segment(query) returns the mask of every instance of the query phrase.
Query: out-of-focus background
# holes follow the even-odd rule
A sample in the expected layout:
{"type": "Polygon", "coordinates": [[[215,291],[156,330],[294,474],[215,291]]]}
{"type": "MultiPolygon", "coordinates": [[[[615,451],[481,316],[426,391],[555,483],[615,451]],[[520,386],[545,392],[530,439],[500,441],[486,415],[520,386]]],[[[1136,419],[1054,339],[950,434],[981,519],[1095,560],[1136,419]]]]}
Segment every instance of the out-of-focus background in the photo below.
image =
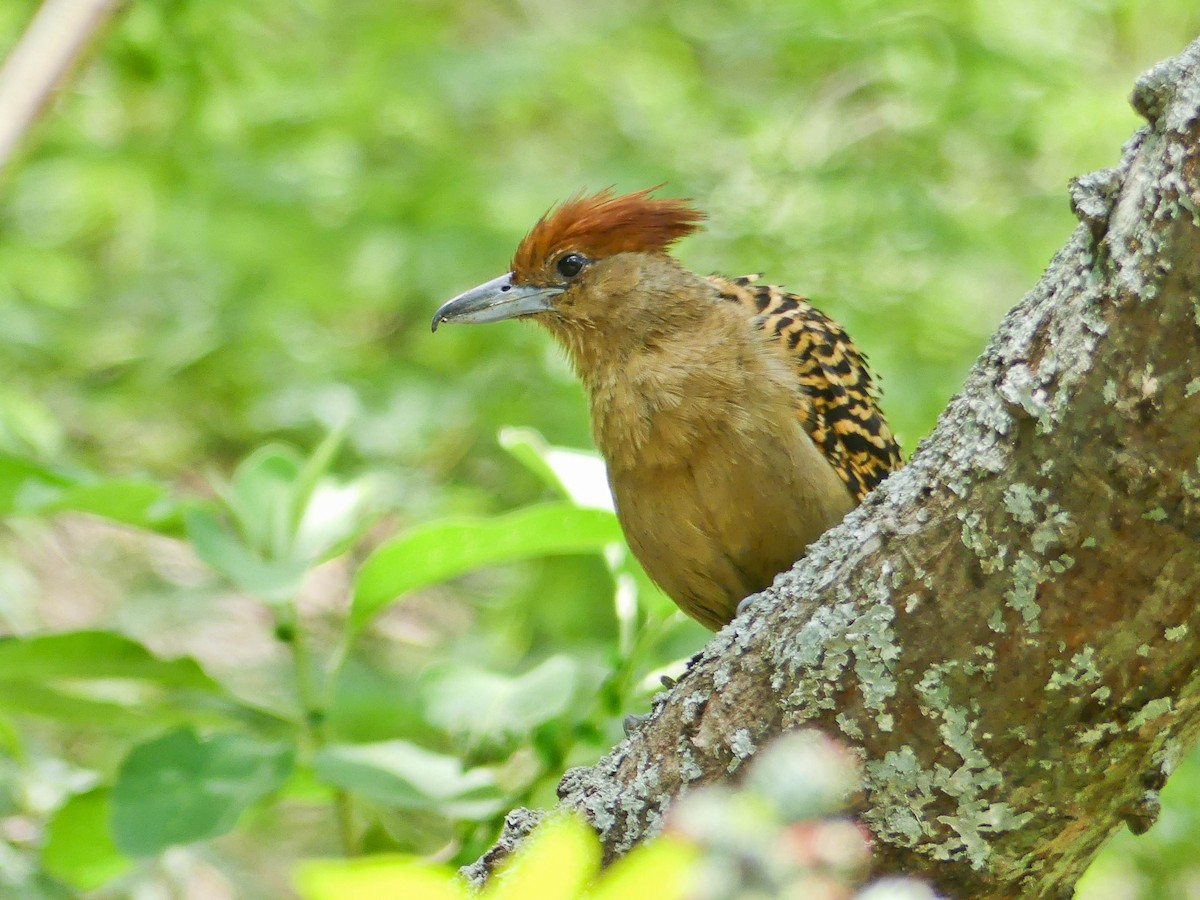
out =
{"type": "MultiPolygon", "coordinates": [[[[0,502],[0,632],[23,638],[0,646],[0,893],[24,896],[286,896],[294,860],[338,850],[337,807],[359,846],[469,861],[494,835],[500,813],[514,804],[548,805],[563,768],[593,761],[620,736],[620,715],[644,710],[660,671],[674,671],[707,637],[651,589],[613,543],[608,520],[568,510],[595,481],[593,462],[547,448],[589,448],[585,400],[558,350],[533,326],[517,323],[429,332],[430,314],[446,297],[503,272],[519,237],[548,206],[581,189],[662,187],[661,195],[693,197],[711,223],[677,250],[699,272],[756,273],[806,295],[845,325],[881,373],[887,412],[908,453],[931,427],[1004,312],[1019,300],[1075,225],[1066,200],[1068,178],[1112,164],[1139,122],[1126,100],[1136,75],[1200,34],[1195,0],[1011,0],[1007,3],[709,0],[663,2],[264,0],[130,2],[0,179],[0,502]],[[257,772],[242,798],[172,836],[138,831],[166,764],[212,752],[257,772]],[[256,535],[250,518],[286,506],[279,532],[256,535]],[[197,658],[206,673],[161,668],[180,654],[197,658]],[[79,644],[36,642],[45,633],[69,633],[79,644]],[[346,637],[352,595],[361,628],[346,637]],[[311,518],[336,522],[314,538],[311,518]]],[[[1168,786],[1161,821],[1143,838],[1122,834],[1096,863],[1080,897],[1200,897],[1200,760],[1191,759],[1168,786]]],[[[0,55],[14,45],[38,4],[9,0],[0,5],[0,55]]]]}

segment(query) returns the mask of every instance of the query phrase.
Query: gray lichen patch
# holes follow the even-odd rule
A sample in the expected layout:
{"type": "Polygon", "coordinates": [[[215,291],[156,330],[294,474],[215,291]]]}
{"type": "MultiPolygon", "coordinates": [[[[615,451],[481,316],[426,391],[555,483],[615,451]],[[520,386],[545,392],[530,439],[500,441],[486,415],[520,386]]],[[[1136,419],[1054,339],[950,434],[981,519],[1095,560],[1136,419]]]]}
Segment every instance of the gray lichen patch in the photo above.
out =
{"type": "Polygon", "coordinates": [[[853,716],[845,712],[841,712],[835,717],[835,721],[843,733],[848,737],[854,740],[861,740],[864,736],[862,730],[853,716]]]}
{"type": "MultiPolygon", "coordinates": [[[[987,796],[1004,781],[1000,771],[992,764],[979,743],[993,739],[989,734],[979,735],[977,713],[974,709],[952,702],[952,691],[944,676],[959,666],[957,661],[949,660],[928,666],[915,688],[922,699],[920,710],[926,717],[938,722],[938,732],[945,747],[961,759],[961,765],[953,769],[940,764],[922,772],[920,779],[907,772],[906,782],[919,784],[926,793],[923,804],[938,796],[953,799],[953,812],[937,818],[953,832],[936,843],[932,853],[937,858],[951,858],[963,853],[975,869],[983,868],[990,856],[989,834],[1018,827],[1031,817],[1033,813],[1014,814],[1008,805],[992,803],[987,796]]],[[[899,765],[912,766],[909,757],[902,754],[884,756],[893,770],[899,765]]],[[[992,647],[983,646],[979,648],[986,664],[994,654],[992,647]]],[[[907,818],[901,813],[892,815],[890,821],[903,823],[907,818]]]]}
{"type": "Polygon", "coordinates": [[[1095,650],[1091,647],[1086,647],[1073,655],[1068,665],[1061,671],[1056,671],[1052,673],[1046,684],[1046,690],[1055,691],[1076,687],[1098,684],[1102,677],[1097,664],[1095,650]]]}
{"type": "MultiPolygon", "coordinates": [[[[991,848],[988,842],[988,835],[1020,829],[1033,818],[1033,811],[1015,813],[1008,803],[983,803],[973,800],[960,804],[960,815],[938,817],[939,821],[951,827],[957,834],[973,868],[978,870],[984,868],[991,855],[991,848]]],[[[955,849],[943,846],[947,850],[955,849]]]]}
{"type": "Polygon", "coordinates": [[[991,574],[1005,568],[1005,560],[1008,550],[1008,545],[993,538],[983,514],[974,510],[964,509],[959,511],[958,518],[962,525],[960,538],[964,546],[975,555],[984,574],[991,574]]]}
{"type": "MultiPolygon", "coordinates": [[[[976,725],[970,712],[961,706],[947,705],[941,709],[940,733],[946,746],[962,759],[962,764],[952,769],[939,763],[926,768],[910,746],[887,752],[880,760],[867,761],[863,771],[872,804],[864,817],[873,830],[884,839],[906,847],[922,846],[922,852],[942,860],[964,856],[976,871],[985,868],[991,856],[990,835],[1020,828],[1034,816],[1030,811],[1016,813],[1008,802],[991,802],[987,796],[1002,784],[1003,778],[979,747],[975,738],[976,725]],[[952,811],[935,819],[949,830],[940,832],[933,827],[926,809],[932,804],[943,805],[949,801],[952,811]]],[[[941,705],[940,671],[932,677],[928,671],[924,680],[926,698],[941,705]]]]}
{"type": "Polygon", "coordinates": [[[935,717],[949,705],[950,690],[944,679],[945,674],[957,667],[958,663],[954,660],[941,663],[937,663],[928,667],[916,685],[916,692],[925,700],[920,712],[927,717],[935,717]]]}
{"type": "Polygon", "coordinates": [[[681,719],[686,723],[694,722],[699,716],[701,711],[707,703],[710,695],[706,691],[696,690],[683,699],[682,704],[683,707],[681,719]]]}
{"type": "Polygon", "coordinates": [[[1030,417],[1042,424],[1048,424],[1048,414],[1049,410],[1048,397],[1041,378],[1026,365],[1017,363],[1008,370],[999,389],[1000,395],[1009,402],[1020,408],[1030,417]]]}
{"type": "Polygon", "coordinates": [[[858,678],[858,686],[866,708],[883,714],[887,701],[896,694],[896,683],[893,673],[895,662],[900,654],[891,625],[896,611],[890,604],[880,603],[872,606],[857,619],[846,635],[854,656],[854,670],[858,678]]]}
{"type": "Polygon", "coordinates": [[[915,751],[911,747],[905,746],[897,750],[888,751],[881,759],[869,761],[864,765],[864,780],[871,797],[871,805],[863,816],[872,829],[884,839],[905,847],[916,846],[934,832],[925,814],[925,808],[935,801],[934,776],[923,767],[915,751]]]}
{"type": "Polygon", "coordinates": [[[730,750],[734,757],[739,760],[747,759],[755,753],[757,748],[749,729],[743,727],[734,731],[729,743],[730,750]]]}
{"type": "Polygon", "coordinates": [[[686,784],[703,777],[704,770],[696,758],[695,752],[686,736],[680,736],[676,749],[679,762],[679,772],[681,781],[686,784]]]}
{"type": "MultiPolygon", "coordinates": [[[[833,709],[846,673],[852,671],[865,708],[876,713],[877,724],[886,724],[887,703],[896,693],[895,663],[901,653],[891,624],[897,611],[886,601],[870,603],[861,612],[855,602],[847,600],[817,609],[794,641],[778,649],[780,668],[796,678],[787,701],[789,707],[807,719],[822,710],[833,709]]],[[[867,592],[890,597],[891,572],[887,569],[867,592]]],[[[781,688],[783,679],[777,678],[781,688]]]]}
{"type": "Polygon", "coordinates": [[[1019,526],[1035,526],[1030,534],[1030,544],[1035,554],[1044,554],[1051,544],[1065,544],[1075,531],[1073,519],[1069,512],[1056,503],[1050,502],[1050,491],[1046,488],[1036,489],[1022,482],[1016,482],[1006,488],[1003,499],[1005,509],[1019,526]]]}
{"type": "Polygon", "coordinates": [[[1128,730],[1133,731],[1139,729],[1144,725],[1170,712],[1173,708],[1173,700],[1168,697],[1162,697],[1147,702],[1130,720],[1127,726],[1128,730]]]}
{"type": "Polygon", "coordinates": [[[1086,746],[1090,746],[1099,743],[1107,737],[1117,733],[1121,730],[1115,723],[1109,722],[1101,722],[1100,724],[1086,729],[1074,736],[1074,740],[1081,745],[1086,746]]]}
{"type": "Polygon", "coordinates": [[[1038,521],[1039,517],[1035,506],[1046,503],[1050,492],[1044,488],[1037,490],[1024,483],[1018,482],[1010,485],[1005,489],[1003,502],[1006,509],[1015,521],[1019,524],[1031,525],[1038,521]]]}
{"type": "MultiPolygon", "coordinates": [[[[636,835],[640,827],[647,836],[657,832],[661,825],[662,813],[658,805],[653,805],[648,808],[643,798],[652,797],[660,793],[661,773],[658,761],[651,761],[647,751],[643,750],[635,756],[636,762],[635,773],[630,784],[631,790],[619,793],[615,807],[623,813],[623,834],[628,835],[636,835]]],[[[636,840],[630,838],[622,850],[629,849],[636,840]]]]}
{"type": "Polygon", "coordinates": [[[1070,513],[1056,504],[1047,504],[1044,518],[1040,521],[1030,536],[1030,544],[1034,552],[1043,555],[1052,544],[1062,544],[1067,543],[1074,532],[1074,523],[1070,513]]]}
{"type": "Polygon", "coordinates": [[[712,679],[712,684],[715,691],[720,691],[731,681],[731,671],[726,667],[720,667],[713,672],[712,679]]]}
{"type": "Polygon", "coordinates": [[[851,660],[846,633],[855,616],[855,606],[851,603],[846,602],[818,608],[800,631],[779,668],[777,689],[783,685],[783,673],[796,677],[795,687],[788,698],[789,707],[812,714],[835,706],[834,696],[841,678],[850,665],[851,660]]]}
{"type": "Polygon", "coordinates": [[[1040,620],[1041,609],[1036,600],[1037,587],[1048,579],[1052,572],[1035,558],[1023,551],[1019,551],[1012,567],[1012,582],[1010,588],[1004,594],[1006,604],[1020,615],[1027,629],[1034,633],[1040,631],[1040,620]]]}

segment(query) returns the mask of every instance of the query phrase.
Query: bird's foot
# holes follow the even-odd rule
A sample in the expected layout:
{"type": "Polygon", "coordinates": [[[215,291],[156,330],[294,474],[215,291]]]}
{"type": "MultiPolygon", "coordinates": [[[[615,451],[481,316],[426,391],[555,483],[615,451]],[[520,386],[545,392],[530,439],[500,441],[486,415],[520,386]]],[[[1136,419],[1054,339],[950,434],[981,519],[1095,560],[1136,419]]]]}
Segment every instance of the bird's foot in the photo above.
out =
{"type": "Polygon", "coordinates": [[[753,603],[762,598],[763,593],[755,593],[748,596],[739,602],[735,611],[735,618],[741,616],[753,603]]]}

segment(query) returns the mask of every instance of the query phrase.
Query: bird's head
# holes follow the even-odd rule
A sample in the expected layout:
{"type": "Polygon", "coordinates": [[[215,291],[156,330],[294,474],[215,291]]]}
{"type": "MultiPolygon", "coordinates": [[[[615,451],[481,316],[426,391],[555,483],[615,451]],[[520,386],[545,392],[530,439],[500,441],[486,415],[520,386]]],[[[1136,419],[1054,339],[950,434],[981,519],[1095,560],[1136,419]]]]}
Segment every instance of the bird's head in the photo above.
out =
{"type": "Polygon", "coordinates": [[[660,280],[664,273],[681,271],[664,253],[672,243],[698,229],[705,215],[690,206],[688,200],[651,198],[652,189],[617,196],[610,190],[571,199],[543,215],[519,244],[507,273],[471,289],[443,304],[433,316],[432,329],[444,323],[480,323],[529,316],[561,335],[583,327],[602,328],[604,322],[629,313],[622,302],[645,292],[646,283],[660,280]]]}

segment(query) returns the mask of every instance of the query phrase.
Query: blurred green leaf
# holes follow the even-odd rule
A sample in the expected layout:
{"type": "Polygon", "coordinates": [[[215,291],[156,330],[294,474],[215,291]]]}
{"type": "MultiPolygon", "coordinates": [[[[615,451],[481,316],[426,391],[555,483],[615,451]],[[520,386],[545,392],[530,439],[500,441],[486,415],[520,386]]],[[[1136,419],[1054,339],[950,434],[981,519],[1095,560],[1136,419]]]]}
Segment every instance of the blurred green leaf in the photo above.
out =
{"type": "Polygon", "coordinates": [[[65,490],[53,500],[41,504],[38,512],[47,513],[70,511],[89,513],[120,523],[134,526],[145,530],[175,535],[180,529],[180,506],[164,486],[146,481],[126,479],[110,479],[87,484],[80,484],[65,490]]]}
{"type": "Polygon", "coordinates": [[[159,658],[138,641],[110,631],[79,631],[24,637],[0,638],[0,710],[27,713],[67,722],[86,723],[116,729],[171,723],[197,716],[215,720],[233,718],[246,723],[276,728],[280,723],[270,715],[242,704],[190,657],[159,658]]]}
{"type": "Polygon", "coordinates": [[[47,872],[79,890],[86,891],[100,887],[127,871],[132,861],[117,849],[110,832],[110,791],[106,788],[98,788],[74,796],[55,812],[48,825],[42,852],[43,865],[47,872]]]}
{"type": "Polygon", "coordinates": [[[600,510],[586,509],[567,503],[551,503],[519,510],[498,517],[448,520],[417,527],[379,547],[363,564],[356,577],[350,620],[351,628],[358,628],[388,604],[406,592],[460,575],[481,567],[549,555],[599,552],[608,544],[623,539],[614,514],[600,510]]]}
{"type": "Polygon", "coordinates": [[[372,479],[366,477],[343,483],[335,483],[328,479],[315,486],[307,495],[306,500],[294,539],[293,553],[296,558],[309,561],[310,565],[318,563],[343,550],[369,525],[371,518],[368,510],[372,500],[372,479]]]}
{"type": "Polygon", "coordinates": [[[503,809],[504,798],[490,769],[477,768],[464,771],[460,759],[431,752],[402,739],[371,744],[327,746],[314,754],[313,767],[319,777],[334,786],[361,793],[379,803],[406,810],[435,810],[444,815],[472,819],[483,819],[503,809]]]}
{"type": "MultiPolygon", "coordinates": [[[[635,849],[597,878],[600,850],[595,833],[575,816],[557,816],[540,825],[480,895],[485,900],[644,900],[677,900],[686,896],[702,854],[696,847],[676,840],[657,838],[635,849]]],[[[401,856],[348,860],[315,860],[302,863],[295,878],[302,897],[306,900],[389,900],[402,897],[406,900],[464,900],[470,892],[449,868],[431,865],[420,858],[401,856]]]]}
{"type": "Polygon", "coordinates": [[[694,894],[694,881],[702,856],[700,849],[686,842],[666,837],[648,841],[638,846],[607,869],[597,884],[586,896],[588,900],[637,900],[652,891],[655,900],[681,900],[694,894]]]}
{"type": "Polygon", "coordinates": [[[71,486],[75,481],[71,476],[35,461],[0,453],[0,513],[10,514],[27,505],[36,505],[48,497],[56,496],[63,488],[71,486]]]}
{"type": "Polygon", "coordinates": [[[186,534],[200,557],[237,586],[265,602],[282,603],[293,599],[309,569],[349,543],[369,523],[365,511],[371,495],[367,478],[340,485],[325,475],[343,434],[335,430],[306,461],[290,447],[271,443],[255,450],[237,466],[230,484],[218,489],[230,520],[229,524],[211,509],[195,506],[185,513],[186,534]]]}
{"type": "Polygon", "coordinates": [[[547,484],[581,507],[615,511],[604,463],[598,453],[550,445],[535,429],[507,427],[500,431],[499,440],[501,446],[547,484]]]}
{"type": "Polygon", "coordinates": [[[347,860],[316,860],[304,862],[298,870],[295,881],[303,900],[412,900],[467,900],[471,896],[463,883],[457,880],[452,870],[409,857],[375,855],[370,857],[347,860]]]}
{"type": "Polygon", "coordinates": [[[64,471],[31,460],[0,454],[0,514],[46,515],[68,511],[88,513],[119,523],[161,533],[176,534],[180,524],[179,505],[165,486],[139,479],[107,479],[64,471]]]}
{"type": "Polygon", "coordinates": [[[562,655],[549,658],[540,665],[520,676],[512,677],[467,666],[447,664],[428,677],[422,691],[428,722],[452,734],[464,736],[473,741],[523,736],[539,725],[557,718],[568,709],[579,687],[579,663],[562,655]]]}
{"type": "Polygon", "coordinates": [[[166,724],[188,718],[188,712],[183,709],[170,710],[162,703],[149,703],[143,695],[131,692],[122,700],[91,697],[68,688],[50,687],[27,680],[0,680],[0,709],[8,712],[29,714],[70,724],[102,727],[114,733],[145,728],[157,724],[166,724]],[[165,721],[158,720],[163,713],[167,715],[165,721]]]}
{"type": "Polygon", "coordinates": [[[329,473],[333,461],[345,438],[348,426],[344,424],[329,432],[317,447],[304,462],[296,478],[296,483],[293,490],[291,527],[293,532],[299,534],[302,530],[302,521],[318,488],[329,473]]]}
{"type": "MultiPolygon", "coordinates": [[[[596,833],[576,815],[560,815],[540,824],[505,870],[503,877],[490,880],[482,895],[483,900],[549,900],[578,897],[589,882],[593,881],[599,868],[601,852],[596,833]]],[[[640,896],[658,896],[656,886],[644,884],[640,896]]]]}
{"type": "Polygon", "coordinates": [[[228,488],[221,492],[224,501],[235,518],[247,544],[261,556],[271,560],[290,557],[290,546],[296,523],[293,512],[296,501],[296,492],[303,461],[293,448],[275,444],[269,444],[255,450],[238,465],[228,488]]]}
{"type": "Polygon", "coordinates": [[[155,855],[171,845],[189,843],[214,837],[231,830],[247,807],[282,786],[293,766],[294,748],[285,744],[260,742],[239,734],[218,734],[201,740],[191,728],[182,728],[132,748],[121,765],[111,792],[113,835],[118,849],[131,856],[155,855]]]}
{"type": "Polygon", "coordinates": [[[280,603],[293,599],[301,584],[308,568],[305,561],[292,559],[263,559],[254,552],[210,510],[205,508],[192,508],[185,515],[186,534],[198,556],[215,570],[244,591],[267,602],[280,603]]]}
{"type": "Polygon", "coordinates": [[[78,631],[27,637],[0,638],[0,679],[41,683],[57,680],[129,679],[154,682],[167,687],[214,692],[222,692],[221,686],[206,674],[196,661],[188,657],[165,659],[158,657],[137,641],[116,633],[104,631],[78,631]]]}

